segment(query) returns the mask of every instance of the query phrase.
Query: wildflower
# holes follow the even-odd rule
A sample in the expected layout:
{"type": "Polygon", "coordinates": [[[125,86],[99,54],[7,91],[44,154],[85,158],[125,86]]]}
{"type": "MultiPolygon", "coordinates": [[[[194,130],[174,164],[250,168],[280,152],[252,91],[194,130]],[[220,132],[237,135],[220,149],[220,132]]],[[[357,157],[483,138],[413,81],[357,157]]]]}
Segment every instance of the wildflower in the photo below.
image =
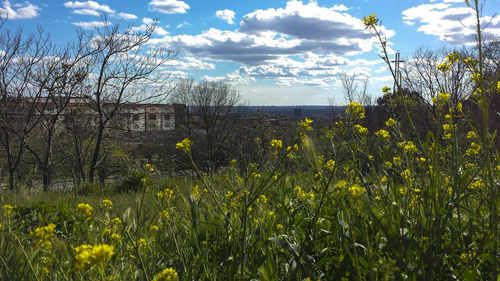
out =
{"type": "Polygon", "coordinates": [[[474,261],[475,255],[476,254],[471,251],[466,252],[468,253],[462,253],[460,257],[464,262],[468,263],[474,261]]]}
{"type": "Polygon", "coordinates": [[[274,211],[269,211],[268,214],[270,217],[276,217],[276,215],[274,211]]]}
{"type": "Polygon", "coordinates": [[[481,78],[481,74],[479,73],[472,73],[471,75],[471,79],[476,80],[474,81],[479,81],[481,78]]]}
{"type": "Polygon", "coordinates": [[[230,162],[230,164],[236,164],[237,163],[237,159],[232,159],[230,162]]]}
{"type": "Polygon", "coordinates": [[[116,217],[117,218],[113,218],[111,221],[112,224],[115,225],[120,225],[122,222],[120,218],[116,217]]]}
{"type": "Polygon", "coordinates": [[[106,235],[111,233],[111,229],[107,228],[105,230],[104,228],[103,234],[106,235]]]}
{"type": "Polygon", "coordinates": [[[454,51],[450,53],[446,58],[450,63],[451,64],[459,61],[460,59],[460,55],[455,51],[454,51]]]}
{"type": "Polygon", "coordinates": [[[116,241],[120,242],[122,238],[120,234],[116,233],[114,233],[111,235],[111,239],[112,239],[116,241]]]}
{"type": "Polygon", "coordinates": [[[279,173],[275,174],[274,174],[272,178],[274,181],[278,181],[277,180],[280,175],[279,173]]]}
{"type": "Polygon", "coordinates": [[[258,202],[267,203],[267,197],[263,194],[261,194],[258,199],[258,202]]]}
{"type": "Polygon", "coordinates": [[[154,167],[150,164],[148,162],[145,166],[146,170],[150,171],[150,172],[154,171],[154,167]]]}
{"type": "Polygon", "coordinates": [[[330,159],[330,160],[326,162],[325,167],[327,169],[333,172],[334,168],[335,170],[335,166],[336,162],[335,161],[330,159]]]}
{"type": "Polygon", "coordinates": [[[472,182],[469,187],[474,190],[477,190],[483,188],[485,186],[484,182],[481,181],[481,180],[477,180],[473,182],[472,182]]]}
{"type": "Polygon", "coordinates": [[[378,20],[375,14],[371,14],[370,16],[366,17],[364,17],[362,21],[365,26],[365,28],[373,28],[377,25],[378,21],[378,20]]]}
{"type": "Polygon", "coordinates": [[[386,86],[385,85],[382,89],[383,94],[384,93],[387,93],[392,89],[386,86]]]}
{"type": "Polygon", "coordinates": [[[170,188],[165,188],[164,190],[157,193],[157,197],[161,198],[162,199],[168,199],[170,200],[175,198],[176,197],[172,194],[174,193],[173,190],[169,189],[170,188]]]}
{"type": "Polygon", "coordinates": [[[311,126],[309,125],[314,122],[313,121],[313,120],[306,117],[304,121],[300,121],[299,124],[302,129],[306,131],[310,131],[313,130],[311,126]]]}
{"type": "Polygon", "coordinates": [[[114,247],[110,245],[104,244],[100,244],[102,245],[94,245],[92,248],[91,257],[94,264],[100,264],[104,262],[110,258],[114,253],[114,247]]]}
{"type": "Polygon", "coordinates": [[[186,138],[176,144],[176,149],[178,149],[185,152],[185,153],[189,153],[191,152],[191,148],[193,144],[193,143],[190,139],[186,138]]]}
{"type": "Polygon", "coordinates": [[[35,247],[41,246],[43,248],[51,248],[52,244],[49,240],[54,236],[54,232],[56,225],[52,223],[50,223],[46,226],[37,228],[28,235],[35,240],[35,247]]]}
{"type": "Polygon", "coordinates": [[[354,118],[363,119],[365,116],[365,110],[360,103],[353,102],[349,104],[348,104],[347,108],[345,112],[348,116],[349,115],[354,118]]]}
{"type": "Polygon", "coordinates": [[[385,168],[388,169],[392,169],[393,164],[389,161],[386,161],[384,164],[385,168]]]}
{"type": "Polygon", "coordinates": [[[108,207],[111,208],[113,204],[112,201],[111,201],[108,199],[104,199],[103,201],[102,199],[102,204],[104,207],[108,207]]]}
{"type": "Polygon", "coordinates": [[[438,66],[437,65],[437,69],[443,72],[446,72],[450,70],[450,65],[445,61],[442,63],[438,66]]]}
{"type": "Polygon", "coordinates": [[[416,159],[418,160],[417,161],[421,164],[425,164],[426,160],[427,162],[426,158],[422,157],[420,157],[416,159]]]}
{"type": "Polygon", "coordinates": [[[416,153],[417,151],[417,149],[415,145],[412,141],[409,141],[405,142],[404,148],[405,152],[409,154],[416,153]]]}
{"type": "Polygon", "coordinates": [[[164,210],[162,211],[162,215],[165,219],[169,219],[170,217],[169,211],[168,210],[164,210]]]}
{"type": "Polygon", "coordinates": [[[399,157],[393,157],[393,161],[394,165],[398,166],[401,165],[402,161],[401,163],[401,158],[399,157]]]}
{"type": "Polygon", "coordinates": [[[322,179],[322,174],[321,172],[317,172],[316,174],[315,172],[314,179],[316,181],[321,181],[322,179]]]}
{"type": "Polygon", "coordinates": [[[358,197],[365,192],[366,192],[366,189],[357,184],[355,184],[350,187],[349,186],[349,191],[353,197],[358,197]]]}
{"type": "Polygon", "coordinates": [[[253,172],[252,175],[255,179],[261,178],[261,174],[253,172]]]}
{"type": "Polygon", "coordinates": [[[91,263],[91,254],[92,246],[90,245],[82,245],[80,246],[75,248],[76,255],[75,256],[76,264],[75,262],[75,267],[80,270],[82,270],[86,265],[90,265],[91,263]]]}
{"type": "Polygon", "coordinates": [[[79,203],[76,208],[76,211],[80,216],[85,217],[89,217],[92,215],[93,209],[89,204],[83,203],[79,203]]]}
{"type": "Polygon", "coordinates": [[[396,121],[392,118],[390,118],[385,122],[386,126],[390,127],[394,127],[396,125],[396,121]]]}
{"type": "Polygon", "coordinates": [[[467,139],[471,139],[473,140],[477,139],[477,134],[473,131],[469,131],[467,134],[467,139]]]}
{"type": "Polygon", "coordinates": [[[233,196],[235,194],[231,191],[227,191],[227,194],[226,192],[225,196],[227,199],[233,196]]]}
{"type": "Polygon", "coordinates": [[[140,238],[137,243],[139,248],[142,248],[147,246],[147,242],[144,238],[140,238]]]}
{"type": "Polygon", "coordinates": [[[450,94],[446,93],[443,93],[439,92],[437,96],[432,98],[433,104],[437,104],[440,105],[445,103],[449,101],[450,97],[450,94]]]}
{"type": "Polygon", "coordinates": [[[339,180],[341,181],[337,182],[336,187],[341,189],[345,187],[347,184],[347,182],[343,180],[339,180]]]}
{"type": "Polygon", "coordinates": [[[282,224],[278,224],[277,223],[276,228],[281,230],[282,228],[283,230],[283,225],[282,224]]]}
{"type": "Polygon", "coordinates": [[[155,232],[159,230],[159,226],[155,225],[151,225],[150,230],[155,232]]]}
{"type": "Polygon", "coordinates": [[[481,147],[480,145],[474,142],[472,142],[469,149],[467,149],[465,154],[468,156],[478,155],[480,151],[481,147]]]}
{"type": "Polygon", "coordinates": [[[199,186],[197,185],[193,187],[191,193],[191,195],[195,198],[199,199],[200,197],[199,186]]]}
{"type": "Polygon", "coordinates": [[[154,276],[153,281],[175,281],[179,280],[178,277],[178,275],[175,269],[171,268],[165,268],[164,270],[154,276]]]}
{"type": "Polygon", "coordinates": [[[282,148],[282,141],[277,139],[272,139],[270,143],[270,146],[274,148],[282,148]]]}
{"type": "Polygon", "coordinates": [[[368,133],[368,129],[367,128],[360,125],[356,125],[358,124],[354,125],[355,130],[361,135],[366,135],[368,133]]]}
{"type": "Polygon", "coordinates": [[[376,137],[377,136],[385,140],[386,140],[390,139],[390,135],[388,131],[383,129],[380,130],[375,133],[376,137]]]}
{"type": "Polygon", "coordinates": [[[401,171],[401,174],[400,174],[403,179],[408,182],[411,182],[411,171],[409,169],[405,169],[402,173],[401,171]]]}
{"type": "Polygon", "coordinates": [[[381,201],[382,197],[381,199],[381,196],[377,196],[376,195],[375,200],[380,201],[381,201]]]}
{"type": "Polygon", "coordinates": [[[295,192],[299,198],[305,199],[307,196],[307,195],[301,187],[297,185],[294,189],[295,192]]]}
{"type": "Polygon", "coordinates": [[[13,207],[12,205],[8,204],[7,204],[3,206],[3,211],[4,211],[6,215],[10,215],[12,213],[13,207]]]}
{"type": "Polygon", "coordinates": [[[387,177],[385,175],[381,178],[381,182],[383,183],[386,183],[387,181],[387,177]]]}
{"type": "Polygon", "coordinates": [[[497,90],[496,88],[498,94],[499,92],[500,94],[500,81],[498,81],[497,84],[497,90]]]}

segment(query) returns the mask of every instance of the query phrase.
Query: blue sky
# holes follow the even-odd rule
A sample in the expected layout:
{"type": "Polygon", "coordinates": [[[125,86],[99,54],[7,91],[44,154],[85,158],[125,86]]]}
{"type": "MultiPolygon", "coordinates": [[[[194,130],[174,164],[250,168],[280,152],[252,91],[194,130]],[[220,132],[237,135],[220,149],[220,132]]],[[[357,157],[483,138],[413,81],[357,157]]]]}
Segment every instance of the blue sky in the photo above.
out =
{"type": "MultiPolygon", "coordinates": [[[[338,105],[344,101],[339,75],[343,72],[369,79],[369,92],[375,97],[380,96],[382,85],[393,85],[387,67],[379,57],[378,41],[364,29],[361,21],[363,17],[375,12],[382,22],[382,30],[389,42],[391,51],[399,50],[403,58],[408,57],[419,47],[438,48],[443,47],[458,48],[472,41],[474,24],[471,9],[466,6],[463,0],[332,0],[328,1],[268,0],[235,1],[221,0],[112,0],[78,1],[51,0],[47,1],[1,1],[0,12],[9,14],[9,20],[4,28],[13,30],[19,28],[30,31],[40,24],[50,35],[53,41],[62,44],[75,39],[76,29],[90,29],[101,23],[99,14],[106,13],[112,24],[133,25],[140,29],[155,19],[160,22],[150,45],[157,47],[179,51],[180,57],[163,68],[172,72],[172,79],[183,78],[205,79],[212,81],[225,81],[238,90],[245,101],[252,105],[319,105],[328,103],[328,97],[333,97],[338,105]]],[[[489,35],[500,36],[500,18],[491,16],[500,11],[500,0],[486,0],[483,10],[483,21],[489,23],[485,32],[489,35]]]]}

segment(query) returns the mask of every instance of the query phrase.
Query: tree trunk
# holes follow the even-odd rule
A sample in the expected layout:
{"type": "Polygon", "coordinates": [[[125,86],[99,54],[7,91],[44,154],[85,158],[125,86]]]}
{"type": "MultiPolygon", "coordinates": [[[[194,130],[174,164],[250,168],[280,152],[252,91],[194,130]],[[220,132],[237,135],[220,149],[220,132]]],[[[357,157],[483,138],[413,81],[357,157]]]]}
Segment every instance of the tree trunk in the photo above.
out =
{"type": "Polygon", "coordinates": [[[15,188],[14,182],[14,178],[15,170],[11,169],[9,169],[9,188],[10,190],[14,190],[15,188]]]}
{"type": "Polygon", "coordinates": [[[49,191],[50,181],[50,174],[48,170],[48,167],[41,167],[42,173],[42,177],[43,191],[45,192],[49,191]]]}
{"type": "Polygon", "coordinates": [[[90,162],[89,172],[88,176],[89,182],[93,183],[94,181],[94,175],[96,170],[96,166],[98,161],[101,146],[103,138],[104,126],[101,122],[98,128],[98,133],[95,147],[91,163],[90,162]]]}

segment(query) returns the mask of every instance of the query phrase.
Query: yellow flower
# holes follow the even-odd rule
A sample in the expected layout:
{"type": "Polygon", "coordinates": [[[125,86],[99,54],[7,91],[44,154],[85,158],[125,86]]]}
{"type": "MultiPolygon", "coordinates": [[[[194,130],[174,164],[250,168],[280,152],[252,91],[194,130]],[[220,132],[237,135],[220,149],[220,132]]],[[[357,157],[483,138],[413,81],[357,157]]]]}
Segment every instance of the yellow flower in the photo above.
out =
{"type": "Polygon", "coordinates": [[[225,196],[227,199],[233,196],[235,194],[231,191],[227,191],[227,194],[226,192],[225,196]]]}
{"type": "Polygon", "coordinates": [[[298,197],[303,199],[307,197],[307,195],[300,186],[297,185],[294,189],[294,190],[298,197]]]}
{"type": "Polygon", "coordinates": [[[117,217],[115,218],[113,218],[111,222],[112,222],[113,225],[118,225],[122,223],[121,219],[117,217]]]}
{"type": "Polygon", "coordinates": [[[481,181],[481,180],[477,180],[475,181],[470,184],[470,188],[474,190],[477,190],[483,188],[485,186],[484,182],[481,181]]]}
{"type": "Polygon", "coordinates": [[[477,139],[477,134],[473,131],[469,131],[467,134],[467,139],[471,139],[473,140],[477,139]]]}
{"type": "Polygon", "coordinates": [[[333,172],[334,168],[335,170],[335,166],[336,162],[335,161],[330,159],[330,160],[326,162],[325,167],[327,169],[333,172]]]}
{"type": "Polygon", "coordinates": [[[112,245],[102,244],[100,245],[94,245],[92,248],[91,257],[94,264],[99,264],[104,262],[110,258],[114,253],[114,248],[112,245]]]}
{"type": "Polygon", "coordinates": [[[153,281],[175,281],[179,280],[178,277],[178,275],[175,269],[171,268],[165,268],[164,270],[154,276],[153,281]]]}
{"type": "Polygon", "coordinates": [[[500,81],[498,81],[497,84],[497,93],[500,93],[500,81]]]}
{"type": "Polygon", "coordinates": [[[462,110],[463,106],[461,102],[459,102],[456,106],[456,111],[460,113],[462,113],[462,110]]]}
{"type": "Polygon", "coordinates": [[[92,215],[93,209],[89,204],[83,203],[79,203],[76,208],[77,213],[81,216],[84,217],[89,217],[92,215]]]}
{"type": "Polygon", "coordinates": [[[139,248],[142,248],[147,246],[147,242],[144,238],[140,238],[138,241],[138,243],[137,243],[139,248]]]}
{"type": "Polygon", "coordinates": [[[283,229],[283,225],[282,224],[278,224],[276,225],[277,229],[283,229]]]}
{"type": "Polygon", "coordinates": [[[478,144],[474,142],[472,142],[469,149],[467,149],[465,154],[468,156],[478,155],[481,149],[481,146],[478,144]]]}
{"type": "Polygon", "coordinates": [[[450,94],[446,93],[443,93],[439,92],[437,96],[432,98],[433,103],[436,104],[440,105],[445,103],[449,101],[450,97],[450,94]]]}
{"type": "Polygon", "coordinates": [[[3,211],[4,211],[6,215],[10,215],[12,213],[13,207],[12,205],[8,204],[7,204],[3,206],[3,211]]]}
{"type": "Polygon", "coordinates": [[[148,163],[145,165],[146,170],[150,171],[150,172],[154,171],[154,169],[153,165],[152,165],[148,163]]]}
{"type": "Polygon", "coordinates": [[[261,174],[253,172],[252,175],[255,179],[261,178],[261,174]]]}
{"type": "Polygon", "coordinates": [[[353,197],[358,197],[363,194],[366,190],[365,188],[357,184],[355,184],[350,187],[349,186],[349,191],[353,197]]]}
{"type": "Polygon", "coordinates": [[[300,121],[299,124],[302,129],[306,131],[309,131],[313,130],[311,126],[309,125],[313,123],[313,120],[306,117],[304,121],[300,121]]]}
{"type": "Polygon", "coordinates": [[[445,61],[442,63],[438,66],[437,65],[437,69],[443,72],[446,72],[450,70],[450,65],[445,61]]]}
{"type": "Polygon", "coordinates": [[[200,198],[199,186],[197,185],[193,187],[191,193],[192,196],[198,199],[200,198]]]}
{"type": "Polygon", "coordinates": [[[386,86],[385,85],[382,89],[383,94],[384,93],[387,93],[392,89],[386,86]]]}
{"type": "Polygon", "coordinates": [[[394,127],[396,125],[396,121],[392,118],[390,118],[385,122],[386,126],[390,127],[394,127]]]}
{"type": "Polygon", "coordinates": [[[353,118],[363,119],[365,116],[365,110],[360,103],[353,102],[349,104],[348,104],[347,108],[345,112],[345,113],[353,118]]]}
{"type": "Polygon", "coordinates": [[[185,153],[189,153],[191,152],[191,148],[193,144],[193,143],[190,139],[186,138],[176,144],[176,149],[178,149],[185,152],[185,153]]]}
{"type": "Polygon", "coordinates": [[[264,203],[264,204],[267,203],[267,197],[265,195],[261,194],[258,199],[258,201],[264,203]]]}
{"type": "Polygon", "coordinates": [[[393,165],[391,162],[387,161],[384,163],[385,168],[387,169],[391,169],[393,165]]]}
{"type": "Polygon", "coordinates": [[[381,178],[381,182],[383,183],[386,183],[387,181],[387,177],[385,175],[381,178]]]}
{"type": "Polygon", "coordinates": [[[157,193],[157,197],[161,198],[162,199],[173,199],[176,197],[172,194],[174,193],[173,190],[169,189],[170,188],[165,188],[164,190],[157,193]]]}
{"type": "Polygon", "coordinates": [[[401,163],[401,158],[399,157],[393,157],[393,161],[394,165],[398,166],[401,165],[402,161],[401,163]]]}
{"type": "Polygon", "coordinates": [[[86,265],[90,265],[91,263],[90,258],[91,260],[91,254],[92,246],[90,245],[82,245],[80,246],[75,248],[75,252],[76,252],[75,256],[76,264],[75,262],[75,267],[80,270],[82,270],[86,265]]]}
{"type": "Polygon", "coordinates": [[[103,201],[102,199],[102,204],[104,207],[108,207],[111,208],[113,204],[112,201],[111,201],[108,199],[104,199],[103,201]]]}
{"type": "Polygon", "coordinates": [[[230,164],[236,164],[237,163],[237,159],[232,159],[230,162],[230,164]]]}
{"type": "Polygon", "coordinates": [[[37,228],[28,235],[35,240],[35,247],[41,246],[43,248],[50,248],[52,245],[50,241],[47,240],[51,239],[54,235],[54,232],[56,225],[52,223],[50,223],[46,226],[37,228]]]}
{"type": "Polygon", "coordinates": [[[354,125],[355,130],[361,135],[366,135],[368,133],[368,129],[367,128],[360,125],[356,125],[358,124],[354,125]]]}
{"type": "Polygon", "coordinates": [[[105,234],[106,235],[111,233],[111,229],[107,228],[105,230],[104,228],[103,234],[105,234]]]}
{"type": "Polygon", "coordinates": [[[401,177],[404,177],[402,178],[409,182],[411,182],[411,171],[409,169],[405,169],[402,173],[401,171],[401,177]]]}
{"type": "Polygon", "coordinates": [[[170,217],[169,211],[168,210],[164,210],[162,211],[162,215],[165,219],[169,219],[170,217]]]}
{"type": "Polygon", "coordinates": [[[347,182],[343,180],[339,180],[341,181],[337,182],[336,187],[341,189],[345,187],[347,184],[347,182]]]}
{"type": "Polygon", "coordinates": [[[270,143],[270,146],[274,148],[282,148],[282,141],[277,139],[272,139],[270,143]]]}
{"type": "Polygon", "coordinates": [[[152,225],[150,228],[150,230],[155,232],[159,230],[159,226],[155,225],[152,225]]]}
{"type": "Polygon", "coordinates": [[[378,20],[375,14],[371,14],[370,16],[366,17],[364,17],[362,21],[365,26],[365,28],[373,28],[377,25],[378,21],[378,20]]]}
{"type": "Polygon", "coordinates": [[[379,137],[385,140],[386,140],[390,139],[390,135],[388,131],[383,129],[380,130],[375,133],[375,134],[379,137]]]}
{"type": "Polygon", "coordinates": [[[115,240],[119,242],[120,242],[122,238],[120,234],[116,233],[114,233],[111,235],[111,239],[115,240]]]}

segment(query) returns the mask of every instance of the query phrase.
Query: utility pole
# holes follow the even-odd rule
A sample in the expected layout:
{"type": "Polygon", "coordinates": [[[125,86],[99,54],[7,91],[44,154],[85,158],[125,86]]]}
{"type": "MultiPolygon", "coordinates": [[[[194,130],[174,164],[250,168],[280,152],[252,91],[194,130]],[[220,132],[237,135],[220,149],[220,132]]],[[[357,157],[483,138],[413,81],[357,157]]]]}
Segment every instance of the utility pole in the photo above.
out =
{"type": "Polygon", "coordinates": [[[395,72],[395,79],[393,89],[397,89],[399,95],[399,92],[401,84],[401,76],[400,63],[405,61],[401,60],[400,59],[400,54],[398,50],[397,53],[395,55],[395,59],[396,60],[390,61],[395,63],[395,68],[394,66],[395,72]]]}

